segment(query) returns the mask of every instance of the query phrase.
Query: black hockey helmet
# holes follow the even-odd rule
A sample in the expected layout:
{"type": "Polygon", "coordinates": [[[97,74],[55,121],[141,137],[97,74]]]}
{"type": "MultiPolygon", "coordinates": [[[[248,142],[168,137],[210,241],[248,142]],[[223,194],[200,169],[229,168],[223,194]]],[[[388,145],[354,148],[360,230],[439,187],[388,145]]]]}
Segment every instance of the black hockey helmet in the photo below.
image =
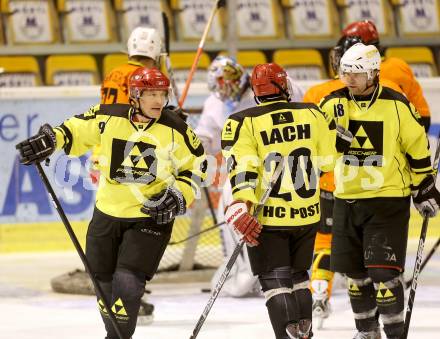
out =
{"type": "Polygon", "coordinates": [[[340,61],[344,53],[351,47],[357,43],[362,43],[362,39],[358,36],[342,36],[337,43],[337,44],[330,52],[330,63],[333,70],[336,75],[338,74],[340,61]]]}

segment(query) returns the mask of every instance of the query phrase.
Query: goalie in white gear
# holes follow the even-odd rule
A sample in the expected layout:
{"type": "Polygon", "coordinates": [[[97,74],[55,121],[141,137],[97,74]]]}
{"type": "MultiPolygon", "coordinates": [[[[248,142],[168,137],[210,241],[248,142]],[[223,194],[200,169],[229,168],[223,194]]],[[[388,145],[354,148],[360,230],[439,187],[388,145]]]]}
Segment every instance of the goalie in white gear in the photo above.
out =
{"type": "MultiPolygon", "coordinates": [[[[225,121],[233,113],[255,106],[255,100],[250,84],[250,76],[242,66],[229,57],[225,56],[217,56],[210,65],[207,76],[208,86],[211,93],[205,101],[200,119],[195,132],[200,139],[207,154],[216,155],[221,151],[221,134],[225,121]]],[[[242,297],[260,294],[258,279],[251,272],[246,246],[244,247],[229,275],[220,294],[221,296],[242,297]]],[[[230,227],[221,227],[221,236],[225,257],[229,258],[239,241],[237,234],[230,227]]],[[[217,218],[218,222],[224,221],[224,209],[232,203],[232,191],[229,180],[225,180],[217,211],[217,218]]],[[[302,90],[288,78],[288,90],[293,101],[301,101],[304,94],[302,90]]],[[[225,269],[226,262],[216,271],[211,281],[212,289],[225,269]]]]}

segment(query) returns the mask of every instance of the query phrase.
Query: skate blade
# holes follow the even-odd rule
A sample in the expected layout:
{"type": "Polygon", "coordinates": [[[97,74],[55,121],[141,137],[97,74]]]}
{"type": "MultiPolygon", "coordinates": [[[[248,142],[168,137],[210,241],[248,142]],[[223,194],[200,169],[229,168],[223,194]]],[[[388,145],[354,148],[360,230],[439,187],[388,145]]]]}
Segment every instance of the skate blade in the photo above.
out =
{"type": "Polygon", "coordinates": [[[323,328],[324,318],[320,317],[317,317],[316,320],[317,325],[317,329],[320,330],[323,328]]]}
{"type": "Polygon", "coordinates": [[[147,315],[149,316],[141,315],[143,316],[138,316],[137,321],[137,326],[147,326],[151,324],[154,320],[154,315],[147,315]]]}

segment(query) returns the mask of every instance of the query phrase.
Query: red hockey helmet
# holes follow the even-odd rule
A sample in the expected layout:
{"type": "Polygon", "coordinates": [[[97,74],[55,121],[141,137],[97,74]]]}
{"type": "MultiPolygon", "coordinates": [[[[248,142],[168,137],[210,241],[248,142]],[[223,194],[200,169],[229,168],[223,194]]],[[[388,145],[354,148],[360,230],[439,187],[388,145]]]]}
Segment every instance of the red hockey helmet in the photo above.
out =
{"type": "Polygon", "coordinates": [[[375,25],[371,20],[366,20],[360,21],[354,22],[350,24],[342,31],[342,35],[347,37],[348,36],[357,36],[361,38],[363,43],[369,45],[379,45],[379,34],[375,25]]]}
{"type": "Polygon", "coordinates": [[[256,97],[270,96],[282,94],[287,95],[288,91],[287,74],[285,70],[282,67],[275,63],[268,63],[266,64],[260,64],[255,66],[252,73],[251,82],[252,89],[256,97]]]}
{"type": "Polygon", "coordinates": [[[170,87],[170,82],[168,78],[161,72],[157,69],[153,68],[142,67],[135,70],[130,77],[129,82],[130,97],[134,99],[138,99],[142,94],[143,90],[160,90],[168,92],[170,87]]]}

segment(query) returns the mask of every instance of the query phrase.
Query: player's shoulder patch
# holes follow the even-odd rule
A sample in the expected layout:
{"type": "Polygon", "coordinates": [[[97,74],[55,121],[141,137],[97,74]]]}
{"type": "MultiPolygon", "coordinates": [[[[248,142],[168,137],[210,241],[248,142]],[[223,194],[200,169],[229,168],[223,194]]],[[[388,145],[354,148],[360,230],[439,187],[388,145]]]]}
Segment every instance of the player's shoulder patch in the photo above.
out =
{"type": "Polygon", "coordinates": [[[240,130],[244,120],[244,118],[232,117],[231,115],[227,121],[226,121],[222,131],[221,138],[221,145],[222,149],[233,146],[236,142],[238,139],[240,130]]]}

